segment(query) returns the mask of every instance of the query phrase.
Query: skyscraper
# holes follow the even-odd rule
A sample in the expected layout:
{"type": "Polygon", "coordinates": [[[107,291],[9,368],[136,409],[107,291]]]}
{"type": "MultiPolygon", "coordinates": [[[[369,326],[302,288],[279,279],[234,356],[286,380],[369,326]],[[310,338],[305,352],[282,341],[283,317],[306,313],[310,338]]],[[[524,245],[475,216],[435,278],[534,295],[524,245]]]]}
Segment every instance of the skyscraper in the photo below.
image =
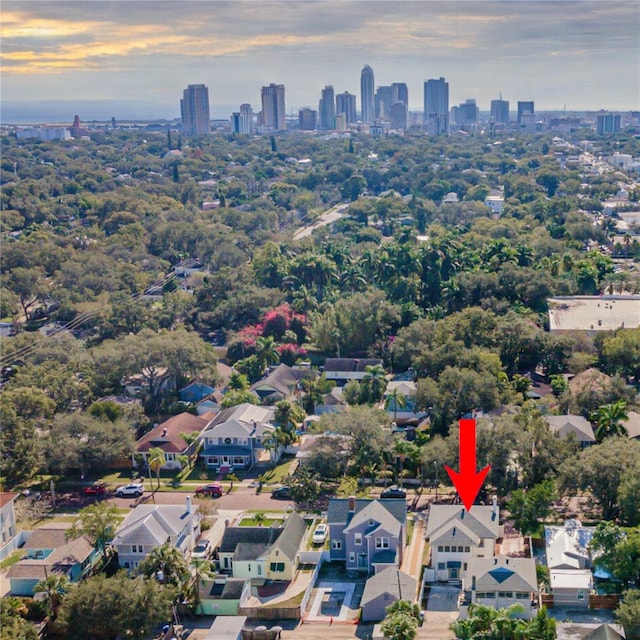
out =
{"type": "Polygon", "coordinates": [[[449,131],[449,85],[442,76],[438,79],[430,79],[424,82],[424,114],[423,125],[426,131],[431,134],[447,134],[449,131]]]}
{"type": "Polygon", "coordinates": [[[472,130],[478,121],[479,111],[475,99],[467,99],[466,101],[458,106],[456,118],[456,124],[460,125],[465,131],[472,130]]]}
{"type": "Polygon", "coordinates": [[[509,101],[503,100],[501,97],[500,99],[491,101],[491,107],[490,118],[492,122],[506,124],[509,122],[509,101]]]}
{"type": "Polygon", "coordinates": [[[389,119],[392,100],[392,86],[381,86],[377,88],[375,96],[375,114],[376,118],[382,118],[389,119]]]}
{"type": "Polygon", "coordinates": [[[375,84],[373,68],[366,64],[361,73],[361,118],[363,123],[373,123],[375,116],[374,89],[375,84]]]}
{"type": "Polygon", "coordinates": [[[597,134],[604,135],[616,133],[620,130],[620,126],[621,118],[619,114],[605,113],[597,114],[596,121],[597,134]]]}
{"type": "Polygon", "coordinates": [[[319,106],[319,129],[324,130],[334,130],[335,108],[335,99],[333,86],[327,85],[322,91],[319,106]]]}
{"type": "Polygon", "coordinates": [[[407,107],[402,101],[397,101],[391,104],[389,118],[390,116],[390,125],[392,129],[405,131],[407,127],[408,114],[407,107]]]}
{"type": "Polygon", "coordinates": [[[391,83],[392,95],[392,104],[396,102],[402,102],[408,109],[409,105],[408,98],[408,89],[406,83],[391,83]]]}
{"type": "Polygon", "coordinates": [[[182,130],[185,135],[194,135],[207,134],[211,132],[209,100],[208,88],[202,84],[190,85],[183,92],[183,97],[180,102],[180,106],[182,123],[182,130]]]}
{"type": "Polygon", "coordinates": [[[314,131],[317,127],[317,112],[307,107],[299,110],[299,126],[300,130],[305,131],[314,131]]]}
{"type": "Polygon", "coordinates": [[[348,125],[357,121],[356,106],[356,96],[347,92],[336,95],[336,114],[345,114],[346,118],[346,124],[348,125]]]}
{"type": "Polygon", "coordinates": [[[272,84],[262,87],[261,93],[262,109],[262,118],[263,126],[274,131],[282,131],[286,130],[285,105],[285,88],[283,84],[272,84]]]}
{"type": "Polygon", "coordinates": [[[522,117],[524,113],[535,114],[534,107],[534,101],[518,101],[517,106],[517,123],[520,124],[522,123],[522,117]]]}
{"type": "Polygon", "coordinates": [[[239,133],[244,134],[254,134],[253,113],[251,105],[246,103],[240,105],[240,119],[239,126],[240,130],[239,133]]]}

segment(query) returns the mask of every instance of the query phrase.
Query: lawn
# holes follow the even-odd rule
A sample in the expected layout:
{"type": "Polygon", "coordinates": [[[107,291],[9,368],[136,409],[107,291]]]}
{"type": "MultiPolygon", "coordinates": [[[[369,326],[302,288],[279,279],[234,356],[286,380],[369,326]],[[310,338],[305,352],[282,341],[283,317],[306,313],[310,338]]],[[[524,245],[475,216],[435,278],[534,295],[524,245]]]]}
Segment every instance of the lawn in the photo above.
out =
{"type": "Polygon", "coordinates": [[[262,478],[263,484],[282,484],[285,479],[290,475],[291,467],[297,461],[293,458],[285,458],[274,468],[267,471],[262,474],[262,478]]]}
{"type": "Polygon", "coordinates": [[[12,553],[0,563],[0,570],[6,570],[15,564],[22,558],[25,556],[25,553],[21,550],[18,549],[12,553]]]}
{"type": "Polygon", "coordinates": [[[272,518],[265,515],[265,519],[261,520],[260,519],[256,520],[255,516],[251,517],[246,517],[242,518],[238,525],[242,527],[249,527],[262,526],[266,527],[279,526],[282,524],[283,520],[279,518],[272,518]]]}

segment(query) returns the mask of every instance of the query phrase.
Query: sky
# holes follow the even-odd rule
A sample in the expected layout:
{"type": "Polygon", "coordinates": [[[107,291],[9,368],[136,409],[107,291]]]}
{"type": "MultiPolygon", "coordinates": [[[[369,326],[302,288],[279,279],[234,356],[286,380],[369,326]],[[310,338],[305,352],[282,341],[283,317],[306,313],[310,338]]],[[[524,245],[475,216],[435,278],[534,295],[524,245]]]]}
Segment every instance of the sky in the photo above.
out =
{"type": "Polygon", "coordinates": [[[226,117],[244,101],[259,107],[261,86],[272,82],[285,84],[287,112],[309,105],[316,109],[322,87],[332,83],[336,92],[348,91],[360,96],[360,70],[367,63],[374,69],[376,85],[407,82],[411,109],[421,110],[424,80],[444,76],[450,85],[450,106],[474,97],[482,111],[501,93],[514,110],[518,100],[535,100],[536,110],[640,110],[640,3],[636,0],[472,0],[392,0],[289,0],[274,2],[262,0],[179,0],[59,1],[3,0],[0,8],[2,21],[1,74],[2,121],[69,118],[78,112],[83,120],[112,117],[178,117],[180,96],[187,84],[207,84],[214,117],[226,117]]]}

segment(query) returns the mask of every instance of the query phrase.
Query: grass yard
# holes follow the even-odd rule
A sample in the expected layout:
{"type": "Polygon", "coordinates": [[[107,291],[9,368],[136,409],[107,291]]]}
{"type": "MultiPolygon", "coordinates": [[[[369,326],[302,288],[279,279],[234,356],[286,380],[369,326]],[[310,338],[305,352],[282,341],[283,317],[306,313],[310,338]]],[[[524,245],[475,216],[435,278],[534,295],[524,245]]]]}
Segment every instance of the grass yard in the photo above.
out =
{"type": "Polygon", "coordinates": [[[284,458],[275,468],[265,471],[262,475],[262,480],[264,484],[282,484],[285,478],[287,478],[292,470],[292,465],[296,464],[295,458],[284,458]]]}
{"type": "Polygon", "coordinates": [[[26,555],[22,550],[18,549],[12,553],[0,563],[0,570],[6,570],[15,564],[22,558],[26,555]]]}

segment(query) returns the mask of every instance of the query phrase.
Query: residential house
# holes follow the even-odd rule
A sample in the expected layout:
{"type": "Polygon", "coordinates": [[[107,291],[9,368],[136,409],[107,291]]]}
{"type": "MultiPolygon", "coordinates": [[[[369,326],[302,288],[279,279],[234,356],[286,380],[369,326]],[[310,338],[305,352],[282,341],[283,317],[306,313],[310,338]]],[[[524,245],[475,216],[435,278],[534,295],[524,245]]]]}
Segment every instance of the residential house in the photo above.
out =
{"type": "MultiPolygon", "coordinates": [[[[203,446],[200,455],[208,467],[212,467],[221,472],[226,472],[238,468],[249,468],[258,462],[262,452],[268,458],[264,445],[275,429],[272,423],[274,412],[274,407],[264,407],[245,403],[223,410],[207,425],[198,438],[203,446]]],[[[272,454],[278,455],[279,451],[275,449],[272,454]]]]}
{"type": "Polygon", "coordinates": [[[548,425],[550,430],[558,434],[561,438],[565,439],[572,434],[583,448],[595,443],[595,438],[592,426],[584,417],[577,415],[565,415],[553,416],[549,415],[544,417],[548,425]]]}
{"type": "Polygon", "coordinates": [[[1,543],[3,544],[11,539],[16,533],[16,523],[14,507],[14,502],[19,494],[11,492],[0,492],[0,523],[1,543]]]}
{"type": "Polygon", "coordinates": [[[163,450],[165,457],[165,463],[163,469],[181,469],[180,456],[192,453],[195,449],[194,444],[185,440],[182,434],[199,434],[211,420],[204,416],[196,416],[186,411],[170,418],[152,429],[136,442],[136,452],[142,456],[146,465],[149,451],[154,448],[159,448],[163,450]]]}
{"type": "Polygon", "coordinates": [[[382,359],[352,358],[327,358],[324,367],[324,372],[326,380],[334,380],[338,384],[343,385],[352,380],[362,380],[366,374],[366,366],[384,365],[382,359]]]}
{"type": "Polygon", "coordinates": [[[398,424],[405,424],[409,422],[417,424],[422,419],[427,416],[426,412],[416,410],[415,404],[416,384],[414,381],[399,380],[393,380],[388,383],[385,394],[385,404],[387,412],[393,416],[393,420],[398,424]],[[404,398],[404,407],[399,401],[396,407],[395,394],[400,395],[404,398]]]}
{"type": "Polygon", "coordinates": [[[190,403],[198,403],[214,393],[215,388],[198,381],[193,381],[178,391],[181,402],[190,403]]]}
{"type": "Polygon", "coordinates": [[[492,558],[482,557],[475,557],[469,560],[466,574],[463,580],[463,589],[465,597],[460,609],[460,618],[466,618],[468,604],[475,604],[487,606],[497,609],[509,607],[516,604],[523,606],[524,612],[517,617],[531,618],[535,613],[534,609],[538,593],[537,578],[534,558],[517,558],[500,555],[492,558]]]}
{"type": "Polygon", "coordinates": [[[293,394],[299,383],[303,378],[310,375],[309,369],[291,367],[285,364],[280,364],[267,374],[267,376],[253,384],[250,388],[263,402],[271,404],[287,398],[293,394]]]}
{"type": "Polygon", "coordinates": [[[323,396],[322,403],[315,406],[315,412],[319,417],[325,413],[336,413],[342,411],[346,406],[346,401],[344,400],[342,387],[334,387],[331,391],[323,396]]]}
{"type": "Polygon", "coordinates": [[[592,560],[589,545],[594,533],[594,527],[583,527],[579,520],[566,520],[564,527],[552,526],[545,527],[545,546],[547,562],[550,572],[550,590],[556,606],[588,607],[589,593],[593,587],[592,560]]]}
{"type": "Polygon", "coordinates": [[[292,512],[281,527],[226,527],[218,552],[221,571],[229,571],[234,578],[277,580],[292,581],[299,562],[299,552],[306,533],[306,523],[298,513],[292,512]]]}
{"type": "Polygon", "coordinates": [[[362,614],[361,618],[363,622],[380,621],[385,617],[387,608],[397,600],[403,600],[412,602],[416,599],[417,582],[414,578],[394,567],[388,567],[367,579],[361,601],[362,614]]]}
{"type": "Polygon", "coordinates": [[[351,497],[347,499],[331,499],[328,506],[327,521],[329,526],[330,552],[330,561],[344,561],[346,569],[362,571],[368,574],[377,573],[390,566],[398,568],[401,564],[404,550],[406,531],[406,501],[401,499],[358,499],[351,497]]]}
{"type": "Polygon", "coordinates": [[[191,551],[200,534],[200,516],[197,506],[192,505],[191,497],[187,496],[185,506],[173,505],[140,504],[133,509],[117,529],[112,545],[118,553],[120,567],[130,570],[135,569],[151,552],[155,548],[167,543],[181,551],[185,556],[191,551]]]}
{"type": "Polygon", "coordinates": [[[12,595],[21,596],[33,596],[36,585],[52,573],[64,575],[72,582],[77,582],[87,574],[100,558],[101,554],[84,535],[67,541],[66,534],[71,525],[67,523],[53,523],[39,528],[33,531],[22,549],[26,554],[26,558],[21,560],[12,566],[7,573],[12,595]]]}
{"type": "Polygon", "coordinates": [[[558,623],[556,627],[557,633],[557,640],[625,640],[626,636],[623,628],[619,625],[608,623],[581,623],[569,622],[567,623],[558,623]]]}
{"type": "Polygon", "coordinates": [[[425,536],[431,546],[431,567],[436,571],[436,579],[440,581],[458,581],[464,576],[470,561],[475,558],[491,558],[495,555],[496,541],[502,534],[502,528],[499,524],[499,510],[497,505],[489,506],[475,505],[468,511],[461,505],[434,505],[430,509],[425,536]]]}
{"type": "Polygon", "coordinates": [[[627,432],[628,437],[635,439],[640,440],[640,413],[633,411],[629,411],[626,419],[622,421],[622,424],[625,428],[627,432]]]}

